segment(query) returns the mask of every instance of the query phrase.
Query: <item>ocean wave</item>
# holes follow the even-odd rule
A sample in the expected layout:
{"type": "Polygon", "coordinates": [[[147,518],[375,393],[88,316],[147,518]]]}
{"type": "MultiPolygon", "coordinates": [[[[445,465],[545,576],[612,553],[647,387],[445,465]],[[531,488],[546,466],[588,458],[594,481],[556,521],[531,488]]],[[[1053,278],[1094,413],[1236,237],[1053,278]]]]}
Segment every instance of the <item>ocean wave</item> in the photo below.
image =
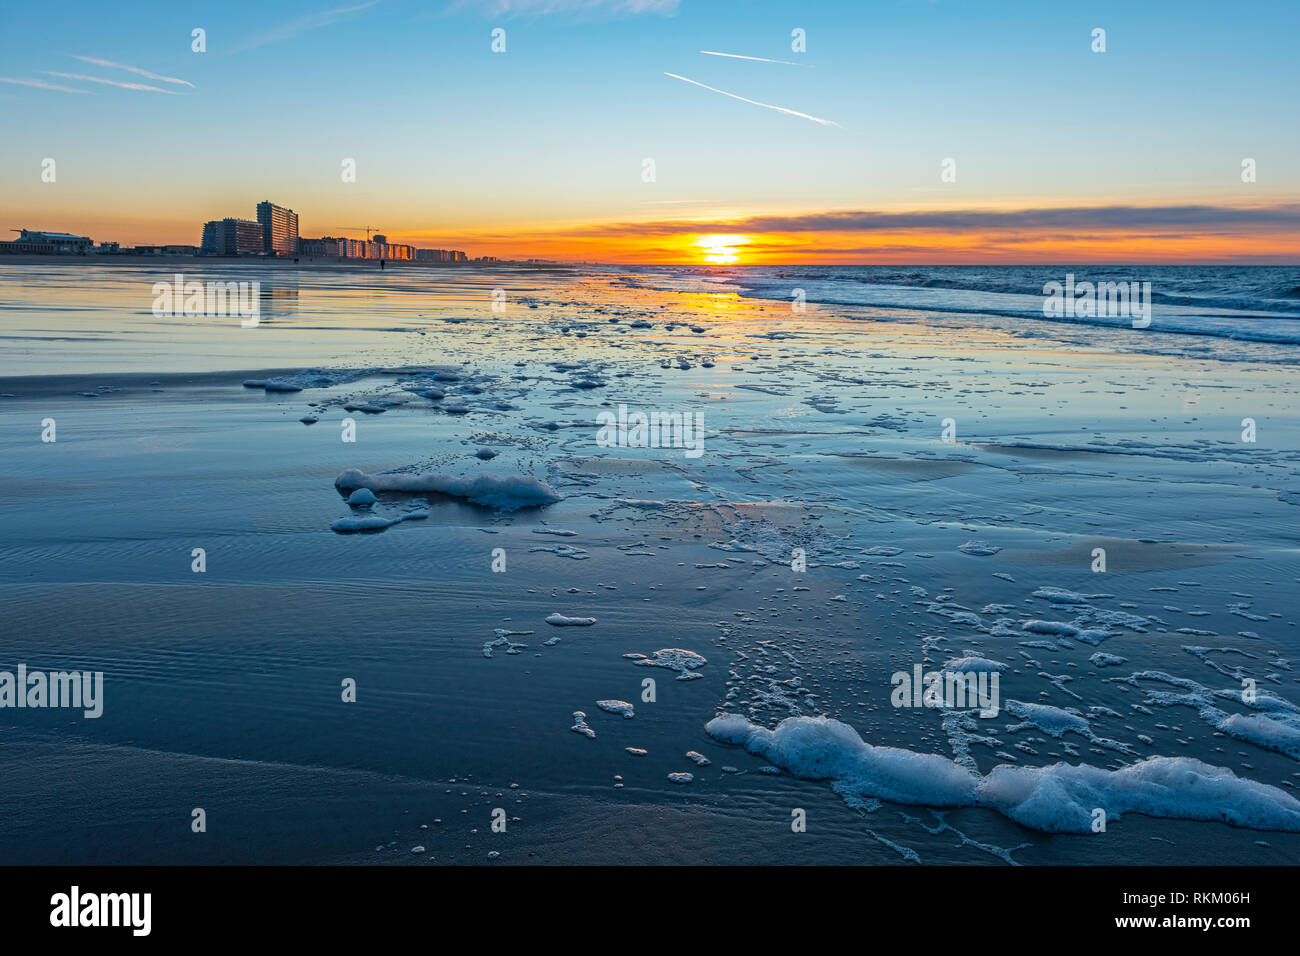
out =
{"type": "Polygon", "coordinates": [[[851,266],[751,267],[720,269],[704,267],[664,267],[648,270],[644,278],[671,291],[717,290],[719,284],[744,297],[789,301],[799,289],[807,302],[822,305],[902,310],[949,315],[969,315],[1114,328],[1133,328],[1129,316],[1046,316],[1043,311],[1044,285],[1073,274],[1076,282],[1150,282],[1151,323],[1143,332],[1205,336],[1277,345],[1300,345],[1300,269],[1289,267],[1095,267],[936,267],[914,270],[851,266]]]}

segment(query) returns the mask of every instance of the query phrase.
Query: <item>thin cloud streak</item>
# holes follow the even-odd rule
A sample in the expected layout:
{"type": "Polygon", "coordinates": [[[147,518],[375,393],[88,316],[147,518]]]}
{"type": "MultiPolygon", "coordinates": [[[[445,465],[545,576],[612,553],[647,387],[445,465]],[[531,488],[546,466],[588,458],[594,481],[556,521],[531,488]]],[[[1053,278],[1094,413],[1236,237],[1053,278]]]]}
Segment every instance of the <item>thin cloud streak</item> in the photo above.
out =
{"type": "Polygon", "coordinates": [[[322,11],[286,21],[264,32],[253,37],[232,49],[232,53],[242,52],[275,42],[292,38],[306,32],[332,25],[349,16],[375,6],[380,0],[370,0],[357,5],[322,11]]]}
{"type": "Polygon", "coordinates": [[[803,64],[792,61],[734,54],[713,51],[699,50],[699,54],[753,61],[812,68],[809,64],[803,64]]]}
{"type": "Polygon", "coordinates": [[[71,88],[36,79],[23,79],[4,77],[0,77],[0,82],[26,86],[53,91],[58,91],[68,93],[85,94],[89,95],[90,91],[71,88]]]}
{"type": "Polygon", "coordinates": [[[486,0],[458,0],[448,10],[472,9],[486,6],[490,15],[501,16],[537,15],[559,13],[579,13],[605,11],[615,14],[628,15],[650,14],[673,17],[678,11],[680,0],[486,0]]]}
{"type": "Polygon", "coordinates": [[[807,119],[822,125],[839,128],[843,128],[840,123],[772,104],[767,104],[716,88],[707,85],[680,75],[665,71],[665,75],[749,104],[777,111],[785,114],[807,119]]]}
{"type": "Polygon", "coordinates": [[[163,89],[158,87],[142,84],[118,81],[95,77],[87,75],[66,73],[55,71],[43,71],[48,75],[62,78],[102,84],[119,88],[162,93],[170,95],[180,95],[176,91],[163,89]]]}
{"type": "Polygon", "coordinates": [[[1032,229],[1161,229],[1175,227],[1211,230],[1228,227],[1277,225],[1300,226],[1300,203],[1256,207],[1204,205],[1136,206],[1125,205],[1033,208],[1013,210],[922,210],[888,213],[865,211],[828,212],[804,216],[758,216],[745,221],[753,228],[762,231],[794,232],[801,231],[853,231],[872,232],[913,229],[940,229],[952,231],[976,231],[1032,229]]]}
{"type": "Polygon", "coordinates": [[[75,59],[95,65],[123,70],[137,74],[149,79],[177,84],[195,88],[194,84],[185,80],[158,74],[140,68],[122,64],[107,60],[81,55],[70,55],[75,59]]]}
{"type": "Polygon", "coordinates": [[[1258,206],[1203,205],[1068,207],[997,210],[941,209],[892,212],[852,211],[819,212],[801,215],[763,215],[737,218],[677,219],[646,222],[613,223],[591,227],[590,233],[606,235],[640,235],[691,234],[701,232],[738,233],[882,233],[916,231],[941,231],[945,233],[1016,233],[1026,230],[1041,230],[1057,236],[1077,236],[1090,231],[1147,231],[1164,235],[1186,235],[1189,230],[1210,234],[1241,229],[1300,229],[1300,202],[1258,206]]]}

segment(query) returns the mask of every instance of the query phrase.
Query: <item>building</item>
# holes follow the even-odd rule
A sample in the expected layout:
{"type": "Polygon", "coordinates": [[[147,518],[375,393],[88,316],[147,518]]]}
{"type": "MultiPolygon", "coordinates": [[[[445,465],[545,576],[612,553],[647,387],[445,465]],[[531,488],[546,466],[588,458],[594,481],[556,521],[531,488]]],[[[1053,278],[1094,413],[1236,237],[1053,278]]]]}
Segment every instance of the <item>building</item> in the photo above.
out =
{"type": "Polygon", "coordinates": [[[343,245],[345,240],[328,237],[321,238],[300,238],[298,242],[298,250],[299,256],[311,259],[320,258],[343,258],[344,250],[343,245]]]}
{"type": "Polygon", "coordinates": [[[320,238],[299,238],[298,243],[298,255],[310,258],[366,258],[366,240],[341,237],[324,237],[320,238]]]}
{"type": "Polygon", "coordinates": [[[412,246],[377,241],[387,237],[376,236],[375,240],[367,240],[338,237],[324,237],[317,239],[302,238],[298,240],[299,256],[311,258],[336,258],[398,260],[415,260],[417,250],[412,246]]]}
{"type": "Polygon", "coordinates": [[[385,236],[377,236],[371,242],[367,243],[367,258],[389,260],[413,260],[415,256],[415,247],[407,245],[388,243],[385,236]]]}
{"type": "Polygon", "coordinates": [[[193,245],[173,244],[163,245],[144,245],[113,250],[118,253],[122,254],[152,256],[194,256],[199,254],[199,248],[193,245]]]}
{"type": "Polygon", "coordinates": [[[20,236],[16,240],[0,242],[0,254],[75,255],[85,255],[92,251],[93,243],[92,238],[65,233],[36,231],[27,229],[14,229],[20,236]]]}
{"type": "Polygon", "coordinates": [[[423,262],[447,262],[466,261],[467,257],[464,252],[455,250],[427,249],[416,249],[415,254],[415,260],[423,262]]]}
{"type": "Polygon", "coordinates": [[[231,218],[206,222],[200,249],[202,254],[232,256],[265,254],[264,230],[261,223],[231,218]]]}
{"type": "Polygon", "coordinates": [[[293,256],[298,254],[298,216],[294,211],[266,201],[257,204],[257,219],[263,231],[263,245],[262,250],[266,255],[285,256],[293,256]]]}

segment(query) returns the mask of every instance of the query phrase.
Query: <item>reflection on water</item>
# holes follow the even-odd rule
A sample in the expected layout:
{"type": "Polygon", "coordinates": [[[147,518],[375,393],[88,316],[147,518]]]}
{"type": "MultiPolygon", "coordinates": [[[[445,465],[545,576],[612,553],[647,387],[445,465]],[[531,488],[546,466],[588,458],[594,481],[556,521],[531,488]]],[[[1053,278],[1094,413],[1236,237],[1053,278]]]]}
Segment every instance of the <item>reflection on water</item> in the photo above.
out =
{"type": "Polygon", "coordinates": [[[0,376],[129,372],[186,372],[302,366],[325,362],[347,365],[380,364],[383,351],[396,343],[393,334],[408,334],[450,318],[482,318],[492,289],[505,283],[516,289],[520,282],[481,271],[410,268],[383,271],[345,267],[300,267],[261,263],[208,263],[198,260],[184,263],[128,264],[0,263],[0,376]],[[239,316],[155,315],[156,283],[176,287],[178,274],[182,283],[259,283],[257,326],[242,328],[239,316]]]}
{"type": "Polygon", "coordinates": [[[286,318],[298,312],[300,285],[295,277],[283,277],[277,276],[268,283],[263,281],[260,288],[259,301],[260,321],[269,323],[277,318],[286,318]]]}

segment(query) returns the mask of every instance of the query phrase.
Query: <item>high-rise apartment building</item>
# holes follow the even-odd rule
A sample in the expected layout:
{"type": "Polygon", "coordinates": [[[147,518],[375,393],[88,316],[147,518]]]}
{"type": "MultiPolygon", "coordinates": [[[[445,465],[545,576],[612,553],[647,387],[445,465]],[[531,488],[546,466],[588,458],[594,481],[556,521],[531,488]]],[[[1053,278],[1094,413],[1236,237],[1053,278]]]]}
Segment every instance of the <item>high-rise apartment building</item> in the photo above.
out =
{"type": "Polygon", "coordinates": [[[293,256],[298,254],[298,215],[292,210],[266,201],[257,204],[257,218],[263,232],[263,252],[268,255],[293,256]]]}
{"type": "Polygon", "coordinates": [[[204,254],[221,255],[264,255],[265,247],[261,223],[231,218],[206,222],[204,228],[200,252],[204,254]]]}

